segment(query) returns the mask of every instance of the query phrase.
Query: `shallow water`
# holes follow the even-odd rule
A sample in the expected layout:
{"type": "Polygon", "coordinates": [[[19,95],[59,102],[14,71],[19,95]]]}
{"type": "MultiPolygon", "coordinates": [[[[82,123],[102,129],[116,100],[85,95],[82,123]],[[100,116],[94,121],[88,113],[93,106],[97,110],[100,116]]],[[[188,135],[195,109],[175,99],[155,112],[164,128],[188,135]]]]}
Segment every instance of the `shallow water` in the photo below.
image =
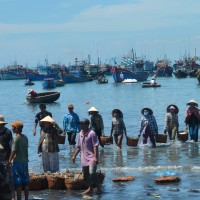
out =
{"type": "MultiPolygon", "coordinates": [[[[150,148],[149,145],[143,146],[140,139],[138,148],[128,147],[124,138],[122,150],[117,150],[114,144],[105,146],[105,148],[99,150],[100,158],[99,168],[106,176],[102,186],[103,194],[87,197],[84,199],[126,199],[130,198],[135,199],[154,199],[160,197],[166,199],[199,199],[200,187],[200,176],[199,143],[191,143],[189,142],[181,143],[177,141],[171,144],[160,145],[155,149],[150,148]],[[154,182],[154,179],[161,175],[177,175],[182,179],[179,183],[159,185],[154,182]],[[119,176],[127,176],[129,175],[133,176],[137,179],[131,182],[119,183],[112,182],[112,179],[119,176]]],[[[67,84],[63,87],[54,89],[62,92],[60,98],[57,102],[51,104],[47,104],[47,110],[53,113],[53,117],[61,126],[64,114],[67,110],[67,105],[72,102],[75,107],[75,111],[79,114],[80,118],[89,117],[87,111],[91,106],[95,106],[99,110],[102,115],[105,126],[105,134],[109,136],[111,125],[111,113],[114,108],[118,108],[122,110],[124,114],[124,119],[127,129],[128,136],[135,137],[138,135],[139,123],[141,116],[140,110],[144,107],[149,107],[153,109],[159,128],[159,133],[163,133],[165,112],[168,105],[172,103],[179,107],[179,116],[180,130],[185,130],[184,117],[186,108],[186,103],[193,98],[200,103],[200,87],[196,78],[177,79],[173,77],[169,78],[157,78],[157,82],[161,84],[161,88],[142,88],[140,83],[130,84],[114,83],[112,77],[109,77],[109,84],[98,84],[94,81],[85,83],[71,84],[67,84]]],[[[24,132],[29,138],[29,167],[31,172],[42,172],[41,158],[37,153],[37,144],[39,137],[39,127],[35,137],[32,135],[35,115],[39,110],[38,105],[31,105],[25,102],[25,97],[29,88],[30,87],[24,86],[24,80],[19,80],[15,81],[0,81],[1,99],[1,114],[5,116],[5,120],[9,123],[15,120],[21,120],[24,124],[24,132]]],[[[46,190],[37,192],[30,192],[30,199],[78,199],[82,198],[81,191],[54,191],[46,190]]],[[[73,152],[70,151],[67,142],[66,145],[61,145],[60,158],[60,167],[62,172],[67,169],[80,171],[80,160],[77,158],[75,165],[70,162],[70,158],[73,152]]],[[[35,82],[34,89],[38,92],[44,91],[41,82],[35,82]]]]}

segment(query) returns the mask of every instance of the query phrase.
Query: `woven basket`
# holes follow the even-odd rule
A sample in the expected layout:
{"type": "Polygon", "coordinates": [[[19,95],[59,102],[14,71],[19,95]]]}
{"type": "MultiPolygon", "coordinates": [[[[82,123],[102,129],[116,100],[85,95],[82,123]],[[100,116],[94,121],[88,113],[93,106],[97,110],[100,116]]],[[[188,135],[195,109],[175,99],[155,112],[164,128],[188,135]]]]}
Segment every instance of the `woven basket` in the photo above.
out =
{"type": "Polygon", "coordinates": [[[43,189],[42,188],[42,177],[40,175],[34,174],[30,174],[29,177],[30,181],[29,186],[30,191],[35,191],[43,189]]]}
{"type": "Polygon", "coordinates": [[[48,181],[46,175],[41,175],[41,190],[49,189],[48,188],[48,181]]]}
{"type": "Polygon", "coordinates": [[[106,145],[113,144],[113,137],[111,136],[101,136],[101,141],[103,145],[106,145]]]}
{"type": "Polygon", "coordinates": [[[159,143],[166,143],[167,141],[167,135],[165,134],[160,134],[156,135],[156,142],[159,143]]]}
{"type": "Polygon", "coordinates": [[[66,178],[65,179],[65,187],[69,190],[82,190],[87,188],[87,186],[84,180],[83,174],[81,173],[77,173],[70,175],[66,178]]]}
{"type": "Polygon", "coordinates": [[[132,138],[127,136],[127,145],[130,146],[136,147],[138,144],[139,138],[132,138]]]}
{"type": "Polygon", "coordinates": [[[62,190],[66,189],[65,184],[65,178],[60,174],[49,174],[51,175],[47,175],[48,187],[49,189],[53,189],[62,190]]]}
{"type": "Polygon", "coordinates": [[[188,140],[188,131],[186,130],[181,130],[183,131],[179,131],[178,134],[178,139],[184,142],[188,140]]]}
{"type": "Polygon", "coordinates": [[[165,183],[176,182],[180,182],[180,178],[176,176],[161,176],[163,177],[159,177],[153,180],[156,182],[159,183],[165,183]]]}
{"type": "Polygon", "coordinates": [[[66,135],[58,134],[58,144],[65,144],[66,135]]]}

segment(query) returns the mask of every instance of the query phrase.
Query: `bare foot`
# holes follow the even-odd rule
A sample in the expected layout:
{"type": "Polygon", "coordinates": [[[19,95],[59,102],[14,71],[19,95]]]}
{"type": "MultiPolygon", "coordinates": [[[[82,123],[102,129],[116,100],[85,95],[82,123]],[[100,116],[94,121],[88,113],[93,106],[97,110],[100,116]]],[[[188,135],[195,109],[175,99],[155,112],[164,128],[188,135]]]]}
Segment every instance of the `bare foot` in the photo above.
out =
{"type": "Polygon", "coordinates": [[[83,195],[92,194],[93,193],[93,189],[89,188],[84,192],[82,193],[83,195]]]}

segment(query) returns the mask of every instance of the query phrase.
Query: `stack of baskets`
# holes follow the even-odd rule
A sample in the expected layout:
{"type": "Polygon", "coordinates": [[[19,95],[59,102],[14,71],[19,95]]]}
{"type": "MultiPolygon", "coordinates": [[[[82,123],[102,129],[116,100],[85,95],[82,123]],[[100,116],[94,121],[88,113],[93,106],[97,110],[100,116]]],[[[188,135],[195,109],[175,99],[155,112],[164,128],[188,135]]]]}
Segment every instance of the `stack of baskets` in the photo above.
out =
{"type": "MultiPolygon", "coordinates": [[[[85,182],[82,173],[67,172],[65,173],[52,173],[38,174],[30,173],[29,178],[30,176],[30,181],[29,188],[30,186],[30,191],[42,190],[46,189],[63,190],[67,189],[70,190],[82,190],[87,188],[88,186],[85,182]]],[[[102,172],[97,172],[98,180],[99,178],[99,183],[102,184],[105,177],[105,174],[101,173],[102,172]]]]}
{"type": "Polygon", "coordinates": [[[188,139],[188,131],[186,130],[181,130],[183,131],[179,131],[178,134],[178,139],[183,142],[187,141],[188,139]]]}
{"type": "Polygon", "coordinates": [[[111,136],[101,136],[101,141],[103,145],[106,145],[113,144],[113,137],[111,136]]]}
{"type": "Polygon", "coordinates": [[[156,135],[156,142],[159,143],[166,143],[167,141],[167,135],[165,134],[160,134],[156,135]]]}
{"type": "Polygon", "coordinates": [[[136,147],[138,144],[139,138],[132,138],[127,136],[126,139],[127,137],[127,145],[129,146],[136,147]]]}

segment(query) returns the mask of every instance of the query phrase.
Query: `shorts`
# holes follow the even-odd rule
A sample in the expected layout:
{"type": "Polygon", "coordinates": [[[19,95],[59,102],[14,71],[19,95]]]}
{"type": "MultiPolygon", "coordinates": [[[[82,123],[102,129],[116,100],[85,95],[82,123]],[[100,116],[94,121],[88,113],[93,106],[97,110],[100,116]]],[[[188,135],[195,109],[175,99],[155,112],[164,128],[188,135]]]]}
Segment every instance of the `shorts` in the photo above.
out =
{"type": "Polygon", "coordinates": [[[21,186],[25,186],[29,185],[30,180],[29,179],[28,164],[27,162],[14,162],[13,165],[13,173],[14,183],[16,187],[21,186]]]}

